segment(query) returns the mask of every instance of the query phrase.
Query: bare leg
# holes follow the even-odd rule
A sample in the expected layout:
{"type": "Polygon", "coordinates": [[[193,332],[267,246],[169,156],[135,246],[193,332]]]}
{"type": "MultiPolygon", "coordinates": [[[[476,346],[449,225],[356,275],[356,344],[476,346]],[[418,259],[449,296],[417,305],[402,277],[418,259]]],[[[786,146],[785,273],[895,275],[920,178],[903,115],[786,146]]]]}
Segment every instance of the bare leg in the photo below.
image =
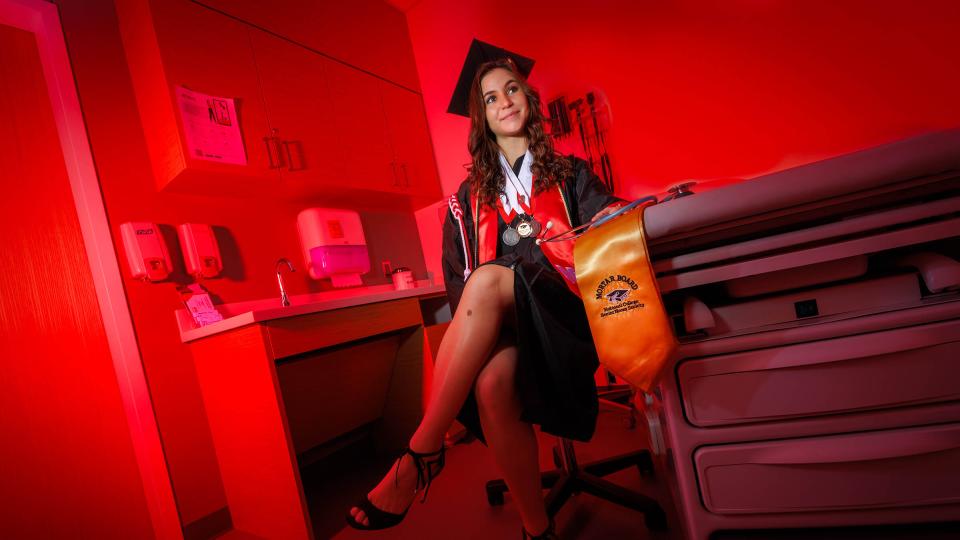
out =
{"type": "Polygon", "coordinates": [[[487,265],[477,269],[468,282],[455,317],[447,331],[438,350],[439,376],[423,420],[411,439],[413,449],[437,449],[442,442],[443,436],[462,406],[480,370],[487,362],[500,334],[505,315],[514,313],[514,275],[512,270],[497,265],[487,265]]]}
{"type": "MultiPolygon", "coordinates": [[[[514,310],[514,275],[512,270],[497,265],[486,265],[477,269],[468,281],[455,315],[441,343],[438,353],[439,368],[435,374],[432,395],[423,419],[410,441],[410,448],[419,452],[431,452],[440,448],[444,435],[464,402],[480,370],[487,362],[500,333],[504,316],[514,310]]],[[[416,470],[409,455],[401,459],[398,472],[395,466],[367,496],[376,507],[391,513],[402,513],[413,498],[416,484],[416,470]]],[[[351,513],[357,521],[367,524],[367,518],[359,508],[353,507],[351,513]]]]}
{"type": "Polygon", "coordinates": [[[517,349],[511,342],[501,340],[490,359],[478,375],[475,387],[481,422],[486,439],[520,512],[524,527],[527,531],[539,533],[548,528],[549,520],[546,511],[540,481],[537,438],[532,426],[520,419],[522,408],[515,384],[517,360],[517,349]]]}

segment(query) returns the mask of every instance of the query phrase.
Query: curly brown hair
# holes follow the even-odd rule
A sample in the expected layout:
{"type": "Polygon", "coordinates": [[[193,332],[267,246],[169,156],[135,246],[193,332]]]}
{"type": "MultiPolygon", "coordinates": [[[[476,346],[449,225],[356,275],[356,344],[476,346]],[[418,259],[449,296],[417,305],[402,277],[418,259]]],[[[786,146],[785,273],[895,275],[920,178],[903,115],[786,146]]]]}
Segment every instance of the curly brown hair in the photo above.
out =
{"type": "Polygon", "coordinates": [[[470,91],[469,104],[471,123],[468,146],[473,161],[468,167],[471,191],[477,193],[481,204],[493,206],[504,188],[506,180],[502,171],[499,159],[500,150],[494,134],[486,123],[485,107],[480,84],[483,77],[492,70],[500,68],[510,71],[527,98],[529,113],[525,128],[526,135],[533,160],[531,168],[534,179],[534,195],[559,183],[562,179],[572,175],[572,165],[569,159],[558,154],[554,149],[551,138],[545,131],[539,93],[529,85],[512,60],[501,59],[484,63],[478,69],[470,91]]]}

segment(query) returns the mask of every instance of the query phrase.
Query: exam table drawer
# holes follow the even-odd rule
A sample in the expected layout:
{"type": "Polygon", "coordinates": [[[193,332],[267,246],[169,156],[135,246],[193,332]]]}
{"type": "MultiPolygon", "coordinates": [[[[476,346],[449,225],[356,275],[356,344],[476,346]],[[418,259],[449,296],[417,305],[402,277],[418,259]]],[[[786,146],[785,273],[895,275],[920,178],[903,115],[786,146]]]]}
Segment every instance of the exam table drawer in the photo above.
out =
{"type": "Polygon", "coordinates": [[[704,506],[712,513],[722,514],[812,512],[877,508],[925,506],[960,502],[960,423],[934,426],[813,438],[701,447],[693,455],[704,506]]]}
{"type": "Polygon", "coordinates": [[[678,380],[686,417],[694,426],[709,427],[798,418],[960,400],[960,378],[956,374],[960,360],[960,319],[944,322],[725,355],[687,361],[678,367],[678,380]]]}

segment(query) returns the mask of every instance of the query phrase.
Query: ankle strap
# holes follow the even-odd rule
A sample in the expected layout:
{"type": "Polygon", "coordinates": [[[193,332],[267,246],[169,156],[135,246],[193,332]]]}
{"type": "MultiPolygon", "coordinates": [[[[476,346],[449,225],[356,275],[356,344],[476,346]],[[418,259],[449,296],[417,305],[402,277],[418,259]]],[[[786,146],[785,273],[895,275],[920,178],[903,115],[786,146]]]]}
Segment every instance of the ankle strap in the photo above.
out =
{"type": "Polygon", "coordinates": [[[445,464],[445,446],[441,445],[440,449],[434,452],[422,453],[414,451],[408,447],[404,449],[397,461],[395,476],[395,484],[399,486],[399,469],[403,456],[409,454],[412,458],[417,471],[417,477],[415,493],[421,489],[425,489],[422,497],[420,503],[425,502],[428,493],[433,480],[442,470],[445,464]]]}

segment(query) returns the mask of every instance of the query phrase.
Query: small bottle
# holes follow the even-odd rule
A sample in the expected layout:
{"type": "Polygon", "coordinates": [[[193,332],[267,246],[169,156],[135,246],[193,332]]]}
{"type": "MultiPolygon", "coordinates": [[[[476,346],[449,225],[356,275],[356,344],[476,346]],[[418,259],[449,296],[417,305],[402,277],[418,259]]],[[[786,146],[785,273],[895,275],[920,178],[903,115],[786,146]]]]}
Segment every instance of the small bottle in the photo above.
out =
{"type": "Polygon", "coordinates": [[[408,268],[404,267],[399,267],[394,269],[391,275],[395,289],[398,290],[404,290],[416,287],[413,277],[412,271],[408,268]]]}

